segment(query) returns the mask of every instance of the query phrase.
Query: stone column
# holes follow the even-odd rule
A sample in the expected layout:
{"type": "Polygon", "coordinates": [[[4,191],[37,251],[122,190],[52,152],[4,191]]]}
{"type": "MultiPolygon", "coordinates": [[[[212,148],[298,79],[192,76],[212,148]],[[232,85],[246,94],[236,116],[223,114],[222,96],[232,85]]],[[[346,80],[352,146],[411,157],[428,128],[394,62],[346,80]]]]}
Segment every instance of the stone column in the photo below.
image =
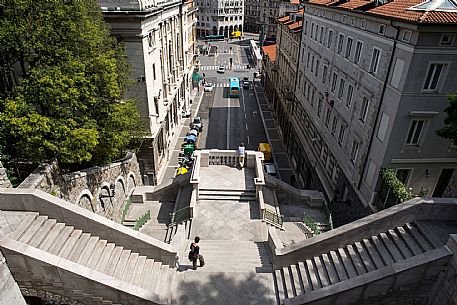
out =
{"type": "Polygon", "coordinates": [[[6,173],[6,169],[3,166],[1,162],[0,163],[0,188],[10,188],[12,187],[11,183],[8,178],[6,173]]]}

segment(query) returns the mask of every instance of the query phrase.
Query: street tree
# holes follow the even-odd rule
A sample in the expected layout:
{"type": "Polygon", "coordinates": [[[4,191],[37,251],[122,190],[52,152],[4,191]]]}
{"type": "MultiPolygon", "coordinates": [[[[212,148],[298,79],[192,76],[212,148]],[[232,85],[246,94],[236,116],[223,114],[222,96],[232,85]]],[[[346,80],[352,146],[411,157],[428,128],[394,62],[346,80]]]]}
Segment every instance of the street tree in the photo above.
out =
{"type": "Polygon", "coordinates": [[[440,136],[446,138],[450,140],[455,144],[457,144],[457,94],[451,94],[448,96],[449,106],[445,109],[446,115],[444,122],[444,127],[438,130],[437,133],[440,136]]]}
{"type": "Polygon", "coordinates": [[[126,60],[125,50],[110,35],[97,2],[93,0],[0,0],[0,86],[0,145],[3,155],[40,161],[56,157],[61,163],[87,165],[107,163],[120,156],[133,144],[137,144],[142,137],[144,128],[134,101],[125,99],[124,94],[128,86],[129,67],[126,60]],[[16,78],[13,72],[19,70],[20,79],[16,78]]]}

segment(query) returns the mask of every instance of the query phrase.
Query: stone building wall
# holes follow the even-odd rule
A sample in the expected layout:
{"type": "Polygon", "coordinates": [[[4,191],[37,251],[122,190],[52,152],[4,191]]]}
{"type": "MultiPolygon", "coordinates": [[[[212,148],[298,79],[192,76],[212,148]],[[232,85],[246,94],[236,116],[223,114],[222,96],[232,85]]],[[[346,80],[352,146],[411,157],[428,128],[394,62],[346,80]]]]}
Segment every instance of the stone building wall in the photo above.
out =
{"type": "Polygon", "coordinates": [[[8,178],[6,173],[6,169],[3,166],[1,162],[0,163],[0,188],[11,188],[12,186],[8,178]]]}
{"type": "Polygon", "coordinates": [[[0,251],[0,305],[26,305],[26,303],[17,284],[10,271],[6,263],[5,257],[0,251]]]}
{"type": "Polygon", "coordinates": [[[39,189],[70,202],[83,207],[93,212],[104,216],[115,221],[119,220],[124,206],[134,188],[142,184],[138,161],[135,154],[129,153],[126,158],[102,167],[93,167],[84,170],[66,174],[62,174],[56,162],[49,164],[42,165],[25,180],[21,184],[18,188],[34,188],[39,189]]]}
{"type": "Polygon", "coordinates": [[[453,234],[455,235],[451,235],[449,241],[447,245],[449,249],[453,252],[453,256],[451,257],[450,261],[445,270],[439,277],[435,284],[434,290],[430,296],[430,300],[431,302],[427,305],[440,305],[444,304],[449,305],[457,305],[457,235],[453,234]]]}

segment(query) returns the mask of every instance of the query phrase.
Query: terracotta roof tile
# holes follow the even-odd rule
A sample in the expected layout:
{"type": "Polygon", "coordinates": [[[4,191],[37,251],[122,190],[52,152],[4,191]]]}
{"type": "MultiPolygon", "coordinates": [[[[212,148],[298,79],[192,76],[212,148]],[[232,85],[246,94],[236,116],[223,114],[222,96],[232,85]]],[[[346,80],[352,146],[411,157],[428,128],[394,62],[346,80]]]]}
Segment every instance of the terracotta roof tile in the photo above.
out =
{"type": "MultiPolygon", "coordinates": [[[[406,21],[418,23],[444,23],[457,24],[457,12],[429,11],[428,12],[424,11],[408,10],[413,6],[424,2],[424,0],[393,0],[386,3],[366,10],[367,13],[379,16],[406,21]]],[[[337,7],[352,10],[356,10],[363,6],[372,2],[371,0],[351,0],[338,4],[339,0],[310,0],[308,3],[317,5],[337,7]]]]}
{"type": "Polygon", "coordinates": [[[349,9],[356,9],[362,6],[369,4],[372,1],[366,0],[352,0],[348,1],[337,6],[339,7],[349,9]]]}
{"type": "Polygon", "coordinates": [[[293,4],[300,4],[300,1],[298,0],[291,0],[290,3],[293,4]]]}
{"type": "Polygon", "coordinates": [[[288,16],[281,16],[283,17],[278,17],[277,20],[279,22],[284,22],[289,20],[291,18],[288,16]]]}
{"type": "Polygon", "coordinates": [[[263,52],[268,55],[269,58],[271,62],[274,62],[276,57],[276,44],[271,45],[262,47],[263,52]]]}
{"type": "Polygon", "coordinates": [[[298,21],[300,22],[296,22],[292,24],[288,25],[288,28],[292,30],[299,28],[302,26],[302,21],[298,21]]]}
{"type": "Polygon", "coordinates": [[[428,12],[423,11],[419,11],[407,10],[411,7],[420,3],[425,2],[422,0],[394,0],[392,1],[377,7],[371,9],[366,11],[372,14],[379,15],[396,19],[411,21],[419,23],[457,23],[457,12],[428,11],[428,12]]]}

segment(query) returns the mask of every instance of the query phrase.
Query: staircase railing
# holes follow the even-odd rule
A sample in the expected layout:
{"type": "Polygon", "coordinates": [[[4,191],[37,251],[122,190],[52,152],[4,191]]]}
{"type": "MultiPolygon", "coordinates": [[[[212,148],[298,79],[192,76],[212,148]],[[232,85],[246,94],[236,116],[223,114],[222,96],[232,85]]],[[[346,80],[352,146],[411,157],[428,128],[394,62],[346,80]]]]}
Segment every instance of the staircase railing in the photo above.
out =
{"type": "Polygon", "coordinates": [[[148,210],[147,212],[137,219],[133,228],[134,230],[138,231],[145,223],[151,219],[150,211],[148,210]]]}
{"type": "Polygon", "coordinates": [[[283,227],[283,216],[273,211],[270,210],[266,208],[262,211],[264,211],[263,215],[263,219],[270,224],[277,227],[282,229],[283,227]]]}
{"type": "Polygon", "coordinates": [[[191,217],[191,211],[189,206],[188,206],[169,214],[171,215],[170,216],[170,220],[169,227],[174,226],[185,221],[190,219],[191,217]]]}
{"type": "Polygon", "coordinates": [[[327,221],[329,225],[330,229],[333,229],[333,224],[332,215],[330,211],[327,203],[324,203],[323,208],[325,214],[327,219],[327,221]]]}
{"type": "Polygon", "coordinates": [[[132,202],[131,197],[130,197],[126,203],[122,211],[120,222],[122,225],[124,221],[132,202]]]}
{"type": "Polygon", "coordinates": [[[317,235],[321,233],[315,220],[311,217],[305,213],[304,212],[303,223],[316,235],[317,235]]]}

